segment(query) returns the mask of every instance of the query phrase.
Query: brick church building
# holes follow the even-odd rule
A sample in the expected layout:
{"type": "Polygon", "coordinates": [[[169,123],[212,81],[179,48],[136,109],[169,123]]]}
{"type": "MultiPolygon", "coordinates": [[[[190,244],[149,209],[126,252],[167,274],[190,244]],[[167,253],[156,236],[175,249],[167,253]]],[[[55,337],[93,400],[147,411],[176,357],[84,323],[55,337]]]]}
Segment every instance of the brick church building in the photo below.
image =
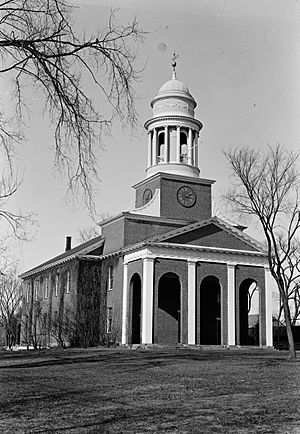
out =
{"type": "Polygon", "coordinates": [[[110,340],[120,344],[157,344],[224,345],[228,346],[247,345],[272,346],[272,300],[267,257],[262,245],[243,232],[244,227],[231,225],[212,214],[211,188],[214,181],[200,178],[198,138],[203,124],[193,116],[197,104],[185,84],[176,78],[174,63],[172,79],[164,83],[151,103],[153,115],[145,124],[148,136],[146,177],[135,185],[135,208],[103,221],[100,225],[101,235],[72,249],[69,238],[64,253],[22,274],[28,316],[26,330],[37,329],[45,345],[51,344],[54,335],[60,333],[62,340],[93,346],[110,340]],[[250,302],[252,293],[256,293],[257,312],[251,315],[250,302]]]}

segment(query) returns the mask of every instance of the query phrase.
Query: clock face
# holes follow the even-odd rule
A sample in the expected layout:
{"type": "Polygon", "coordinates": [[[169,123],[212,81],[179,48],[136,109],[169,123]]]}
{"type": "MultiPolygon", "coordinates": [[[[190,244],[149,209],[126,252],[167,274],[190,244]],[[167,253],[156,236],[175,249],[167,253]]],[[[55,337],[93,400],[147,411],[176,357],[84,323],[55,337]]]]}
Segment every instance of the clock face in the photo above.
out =
{"type": "Polygon", "coordinates": [[[153,195],[151,190],[150,189],[146,189],[143,194],[143,202],[144,206],[146,204],[152,199],[153,195]]]}
{"type": "Polygon", "coordinates": [[[193,189],[187,186],[183,186],[178,190],[177,195],[178,202],[183,206],[186,207],[191,207],[195,204],[196,200],[196,194],[193,189]]]}

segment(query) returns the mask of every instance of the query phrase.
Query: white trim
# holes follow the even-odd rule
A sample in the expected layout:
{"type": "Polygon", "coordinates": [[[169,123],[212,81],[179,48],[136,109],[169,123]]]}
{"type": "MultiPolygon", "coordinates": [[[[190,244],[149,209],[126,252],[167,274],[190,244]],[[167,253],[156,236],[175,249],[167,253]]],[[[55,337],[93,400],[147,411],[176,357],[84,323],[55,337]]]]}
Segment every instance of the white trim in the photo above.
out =
{"type": "Polygon", "coordinates": [[[267,255],[265,253],[257,251],[240,250],[236,249],[225,248],[219,247],[213,247],[203,246],[184,244],[175,243],[171,243],[157,242],[158,243],[153,243],[153,245],[158,245],[162,247],[171,248],[189,249],[193,250],[210,251],[234,253],[245,255],[250,255],[261,256],[266,257],[267,255]]]}
{"type": "Polygon", "coordinates": [[[227,312],[227,345],[235,345],[235,288],[235,264],[227,264],[227,307],[228,305],[227,312]]]}
{"type": "Polygon", "coordinates": [[[265,311],[266,319],[265,317],[266,325],[266,346],[272,347],[273,345],[273,334],[272,313],[272,287],[274,284],[272,276],[269,267],[265,267],[265,311]]]}
{"type": "Polygon", "coordinates": [[[123,265],[123,292],[122,313],[122,344],[126,344],[127,342],[127,312],[128,292],[128,265],[127,263],[123,265]]]}
{"type": "Polygon", "coordinates": [[[154,265],[154,259],[146,257],[143,260],[143,272],[142,295],[142,344],[152,344],[153,315],[153,293],[154,289],[153,287],[154,265]]]}
{"type": "Polygon", "coordinates": [[[188,261],[188,344],[195,345],[196,339],[195,333],[196,329],[196,261],[188,261]]]}
{"type": "Polygon", "coordinates": [[[204,251],[198,250],[189,250],[185,255],[181,249],[176,247],[165,253],[166,246],[156,245],[152,246],[144,247],[140,250],[129,253],[124,256],[124,263],[127,263],[142,259],[146,257],[153,258],[170,259],[187,261],[220,263],[233,265],[237,264],[241,265],[259,267],[265,267],[266,265],[267,257],[259,255],[258,257],[251,255],[245,258],[237,251],[233,251],[229,262],[227,252],[210,250],[204,251]]]}

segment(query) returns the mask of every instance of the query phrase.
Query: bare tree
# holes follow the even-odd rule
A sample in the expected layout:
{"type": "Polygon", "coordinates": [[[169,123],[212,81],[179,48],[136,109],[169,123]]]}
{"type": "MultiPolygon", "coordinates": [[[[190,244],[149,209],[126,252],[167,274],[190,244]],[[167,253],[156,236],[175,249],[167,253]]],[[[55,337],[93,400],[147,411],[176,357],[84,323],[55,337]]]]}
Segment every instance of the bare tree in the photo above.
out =
{"type": "Polygon", "coordinates": [[[17,267],[15,263],[13,265],[2,268],[0,276],[0,323],[5,329],[7,345],[10,350],[16,343],[18,325],[20,322],[22,295],[21,282],[18,276],[17,267]]]}
{"type": "Polygon", "coordinates": [[[300,278],[300,261],[299,250],[300,221],[299,202],[300,186],[299,182],[298,155],[285,149],[279,145],[274,149],[268,146],[265,151],[255,151],[246,147],[237,147],[230,151],[224,153],[233,170],[235,185],[226,197],[232,205],[234,210],[238,212],[240,216],[249,215],[258,218],[266,240],[269,266],[271,274],[275,280],[281,297],[288,340],[290,358],[296,357],[291,321],[291,313],[289,303],[290,298],[299,284],[300,278]]]}
{"type": "MultiPolygon", "coordinates": [[[[113,11],[108,19],[107,26],[95,34],[77,34],[72,21],[72,13],[74,9],[67,0],[0,0],[0,52],[2,63],[0,73],[10,75],[14,89],[14,116],[18,124],[22,123],[26,101],[26,87],[28,83],[43,99],[44,111],[49,114],[54,126],[54,146],[56,167],[67,175],[69,192],[83,191],[90,210],[94,210],[93,193],[93,181],[98,179],[98,172],[95,152],[100,145],[103,132],[109,132],[113,118],[117,115],[126,124],[135,125],[137,118],[134,104],[135,96],[132,84],[139,78],[139,72],[135,67],[137,44],[142,41],[144,35],[135,20],[124,26],[117,23],[113,11]],[[91,97],[87,94],[84,82],[86,78],[104,94],[111,110],[109,115],[106,107],[101,108],[103,115],[98,111],[91,97]]],[[[15,132],[12,122],[2,114],[0,120],[0,144],[6,151],[8,158],[11,158],[12,143],[16,137],[20,137],[21,131],[15,132]]]]}
{"type": "Polygon", "coordinates": [[[3,172],[0,178],[0,221],[2,224],[3,229],[0,241],[1,246],[0,251],[5,251],[12,236],[20,240],[27,240],[31,238],[29,227],[35,222],[34,214],[22,212],[21,210],[13,211],[9,206],[9,200],[17,191],[21,183],[17,179],[17,175],[10,171],[6,172],[3,172]]]}
{"type": "Polygon", "coordinates": [[[94,226],[87,226],[89,227],[84,227],[80,229],[79,230],[78,239],[79,243],[83,243],[92,239],[100,235],[100,231],[94,226]]]}

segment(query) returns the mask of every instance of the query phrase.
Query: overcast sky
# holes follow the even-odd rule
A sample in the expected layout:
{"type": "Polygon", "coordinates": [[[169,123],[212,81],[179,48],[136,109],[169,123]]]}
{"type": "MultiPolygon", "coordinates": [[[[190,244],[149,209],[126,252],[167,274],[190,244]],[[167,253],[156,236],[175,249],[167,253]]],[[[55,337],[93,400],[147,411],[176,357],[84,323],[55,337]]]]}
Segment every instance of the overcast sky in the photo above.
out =
{"type": "MultiPolygon", "coordinates": [[[[151,117],[150,103],[162,84],[171,78],[171,59],[174,49],[178,54],[177,78],[186,83],[197,103],[196,116],[204,125],[201,138],[201,176],[217,180],[214,186],[215,208],[222,213],[222,204],[218,199],[230,184],[229,171],[221,151],[240,144],[250,145],[258,149],[270,144],[282,143],[290,149],[299,148],[300,90],[299,84],[300,68],[300,6],[297,0],[225,0],[221,1],[209,0],[171,0],[157,1],[152,0],[88,1],[82,0],[76,15],[77,25],[85,28],[87,33],[102,25],[111,7],[119,7],[118,16],[119,21],[127,21],[135,16],[143,29],[149,33],[138,54],[138,67],[144,66],[141,82],[135,87],[140,99],[136,102],[141,125],[151,117]]],[[[92,223],[86,210],[79,201],[74,207],[64,201],[66,187],[60,179],[52,173],[53,153],[51,149],[53,139],[47,125],[35,111],[35,95],[32,99],[32,114],[26,134],[28,139],[20,151],[20,173],[24,173],[22,186],[11,202],[11,206],[37,213],[38,223],[35,240],[17,249],[16,256],[20,256],[22,271],[28,269],[64,251],[65,236],[71,235],[75,246],[79,229],[92,223]]],[[[100,175],[101,179],[96,204],[99,215],[106,214],[112,215],[130,209],[133,205],[134,196],[131,186],[145,177],[147,136],[142,127],[132,136],[115,123],[111,137],[105,138],[105,149],[99,156],[100,175]]],[[[95,101],[102,103],[102,96],[95,94],[95,101]]],[[[2,96],[6,93],[2,82],[2,96]]]]}

